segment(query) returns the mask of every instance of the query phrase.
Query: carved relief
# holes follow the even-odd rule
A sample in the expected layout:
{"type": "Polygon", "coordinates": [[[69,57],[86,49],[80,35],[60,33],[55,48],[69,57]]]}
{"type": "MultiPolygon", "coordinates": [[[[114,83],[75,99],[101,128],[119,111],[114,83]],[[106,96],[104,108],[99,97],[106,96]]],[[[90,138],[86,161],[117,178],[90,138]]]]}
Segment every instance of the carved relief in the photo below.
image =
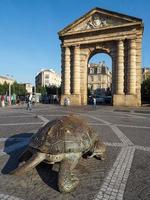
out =
{"type": "Polygon", "coordinates": [[[91,17],[91,18],[87,23],[84,28],[86,31],[86,29],[97,28],[101,27],[106,26],[108,25],[106,19],[101,17],[97,14],[96,14],[91,17]]]}
{"type": "Polygon", "coordinates": [[[68,32],[84,31],[89,30],[99,29],[102,28],[114,26],[121,25],[127,22],[123,19],[118,19],[114,17],[107,16],[100,13],[96,13],[92,15],[87,19],[70,30],[68,32]]]}

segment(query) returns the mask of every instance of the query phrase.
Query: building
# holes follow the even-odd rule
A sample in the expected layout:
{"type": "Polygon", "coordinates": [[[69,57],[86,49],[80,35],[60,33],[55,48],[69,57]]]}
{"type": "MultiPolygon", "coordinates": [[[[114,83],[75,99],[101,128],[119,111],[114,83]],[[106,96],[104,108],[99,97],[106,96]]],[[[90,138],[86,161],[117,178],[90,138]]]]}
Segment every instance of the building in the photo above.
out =
{"type": "Polygon", "coordinates": [[[150,78],[150,68],[146,67],[148,68],[142,68],[142,81],[146,80],[149,76],[150,78]]]}
{"type": "Polygon", "coordinates": [[[48,86],[54,86],[59,87],[61,84],[61,76],[52,69],[45,69],[47,70],[42,69],[41,72],[39,72],[35,78],[35,83],[37,88],[38,85],[45,86],[43,87],[48,86]]]}
{"type": "Polygon", "coordinates": [[[132,106],[137,107],[141,106],[141,74],[142,46],[142,40],[144,28],[144,23],[141,18],[133,17],[126,14],[116,12],[96,7],[91,10],[58,32],[59,38],[61,42],[61,50],[62,82],[61,105],[64,105],[65,97],[70,98],[71,105],[87,105],[87,61],[91,59],[96,53],[103,53],[107,54],[111,57],[112,61],[113,76],[112,79],[112,106],[132,106]]]}
{"type": "Polygon", "coordinates": [[[104,61],[102,62],[101,62],[97,64],[92,63],[88,65],[88,87],[92,93],[96,92],[96,91],[100,93],[105,93],[108,89],[111,90],[112,78],[112,73],[108,67],[106,65],[104,61]]]}
{"type": "Polygon", "coordinates": [[[16,81],[13,79],[8,77],[0,76],[0,84],[4,84],[6,81],[6,83],[11,85],[16,81]]]}
{"type": "Polygon", "coordinates": [[[32,95],[33,90],[32,89],[33,87],[31,83],[23,83],[22,85],[24,86],[27,92],[27,93],[31,93],[32,95]]]}

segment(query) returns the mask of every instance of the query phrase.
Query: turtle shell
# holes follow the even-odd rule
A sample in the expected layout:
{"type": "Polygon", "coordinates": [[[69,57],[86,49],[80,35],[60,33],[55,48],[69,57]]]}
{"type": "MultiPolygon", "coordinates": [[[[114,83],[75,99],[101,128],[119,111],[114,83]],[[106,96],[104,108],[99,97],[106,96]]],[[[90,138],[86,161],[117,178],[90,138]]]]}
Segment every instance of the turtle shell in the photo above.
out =
{"type": "Polygon", "coordinates": [[[73,115],[68,115],[70,116],[65,116],[59,119],[54,120],[47,123],[46,125],[39,129],[39,130],[32,138],[30,145],[30,147],[37,149],[42,152],[45,153],[55,155],[55,154],[66,153],[86,152],[92,147],[94,142],[96,138],[96,135],[93,129],[91,129],[85,121],[81,118],[77,117],[73,115]]]}

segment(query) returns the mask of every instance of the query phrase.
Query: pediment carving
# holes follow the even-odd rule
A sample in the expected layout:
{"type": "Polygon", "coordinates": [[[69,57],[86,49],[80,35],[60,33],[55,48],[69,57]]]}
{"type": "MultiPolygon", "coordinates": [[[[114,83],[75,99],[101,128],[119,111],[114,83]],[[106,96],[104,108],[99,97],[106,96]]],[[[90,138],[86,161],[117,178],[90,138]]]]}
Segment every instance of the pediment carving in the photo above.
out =
{"type": "Polygon", "coordinates": [[[104,28],[109,27],[121,25],[126,23],[130,23],[125,20],[120,19],[116,19],[112,17],[106,16],[99,13],[96,13],[94,14],[84,21],[71,29],[67,32],[71,32],[69,33],[77,31],[91,30],[104,28]]]}
{"type": "Polygon", "coordinates": [[[81,31],[83,29],[84,30],[89,29],[93,29],[97,28],[104,27],[108,26],[108,20],[104,17],[102,17],[98,14],[94,14],[87,22],[84,26],[81,27],[81,31]]]}
{"type": "Polygon", "coordinates": [[[91,11],[71,24],[69,25],[61,31],[58,33],[61,35],[74,33],[87,31],[94,30],[116,27],[116,26],[120,26],[133,23],[140,23],[142,22],[141,19],[136,18],[120,14],[114,12],[110,12],[105,10],[96,8],[96,9],[91,10],[91,11]]]}

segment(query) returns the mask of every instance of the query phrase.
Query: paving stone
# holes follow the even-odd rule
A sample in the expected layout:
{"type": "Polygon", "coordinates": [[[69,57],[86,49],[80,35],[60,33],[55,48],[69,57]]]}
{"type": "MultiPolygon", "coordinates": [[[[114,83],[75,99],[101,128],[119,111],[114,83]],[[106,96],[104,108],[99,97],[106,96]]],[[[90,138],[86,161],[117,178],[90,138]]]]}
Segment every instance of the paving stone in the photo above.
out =
{"type": "Polygon", "coordinates": [[[15,126],[0,126],[0,148],[10,149],[10,151],[6,151],[7,154],[1,154],[0,159],[1,174],[0,175],[0,193],[4,199],[12,200],[29,199],[47,200],[51,199],[62,200],[107,200],[150,200],[149,168],[150,164],[149,162],[150,142],[149,134],[150,120],[148,116],[122,112],[118,113],[112,112],[111,107],[99,107],[95,112],[90,106],[86,107],[66,107],[68,108],[52,105],[36,105],[31,112],[26,112],[25,107],[17,108],[1,109],[0,121],[3,118],[0,122],[7,123],[19,123],[15,126]],[[91,125],[96,128],[99,135],[107,146],[108,152],[107,158],[105,161],[101,162],[93,158],[87,161],[82,158],[76,169],[76,170],[80,178],[80,184],[76,190],[69,194],[60,194],[57,189],[58,166],[56,166],[52,169],[48,164],[41,164],[35,169],[21,177],[11,176],[7,174],[11,169],[16,167],[19,154],[24,150],[25,146],[19,147],[23,139],[18,140],[17,138],[29,138],[44,123],[38,124],[33,124],[42,120],[31,116],[40,115],[50,120],[63,115],[72,113],[76,113],[84,116],[91,125]],[[25,122],[28,117],[23,120],[25,115],[30,115],[32,125],[18,125],[23,121],[25,122]],[[17,121],[18,116],[20,116],[19,120],[17,121]],[[10,119],[8,121],[6,116],[10,119]]]}
{"type": "Polygon", "coordinates": [[[136,145],[145,146],[149,146],[150,148],[150,129],[145,129],[144,126],[142,130],[138,128],[133,128],[125,127],[127,128],[123,127],[119,127],[130,140],[136,145]]]}
{"type": "Polygon", "coordinates": [[[150,156],[149,152],[144,152],[136,149],[133,161],[131,171],[130,169],[130,174],[127,182],[125,191],[124,196],[124,200],[149,200],[150,198],[150,174],[149,176],[150,168],[150,156]]]}
{"type": "Polygon", "coordinates": [[[115,142],[117,143],[121,142],[111,129],[111,128],[106,125],[100,126],[96,125],[92,125],[92,126],[96,131],[98,135],[103,139],[101,140],[105,142],[109,142],[113,143],[115,142]]]}

